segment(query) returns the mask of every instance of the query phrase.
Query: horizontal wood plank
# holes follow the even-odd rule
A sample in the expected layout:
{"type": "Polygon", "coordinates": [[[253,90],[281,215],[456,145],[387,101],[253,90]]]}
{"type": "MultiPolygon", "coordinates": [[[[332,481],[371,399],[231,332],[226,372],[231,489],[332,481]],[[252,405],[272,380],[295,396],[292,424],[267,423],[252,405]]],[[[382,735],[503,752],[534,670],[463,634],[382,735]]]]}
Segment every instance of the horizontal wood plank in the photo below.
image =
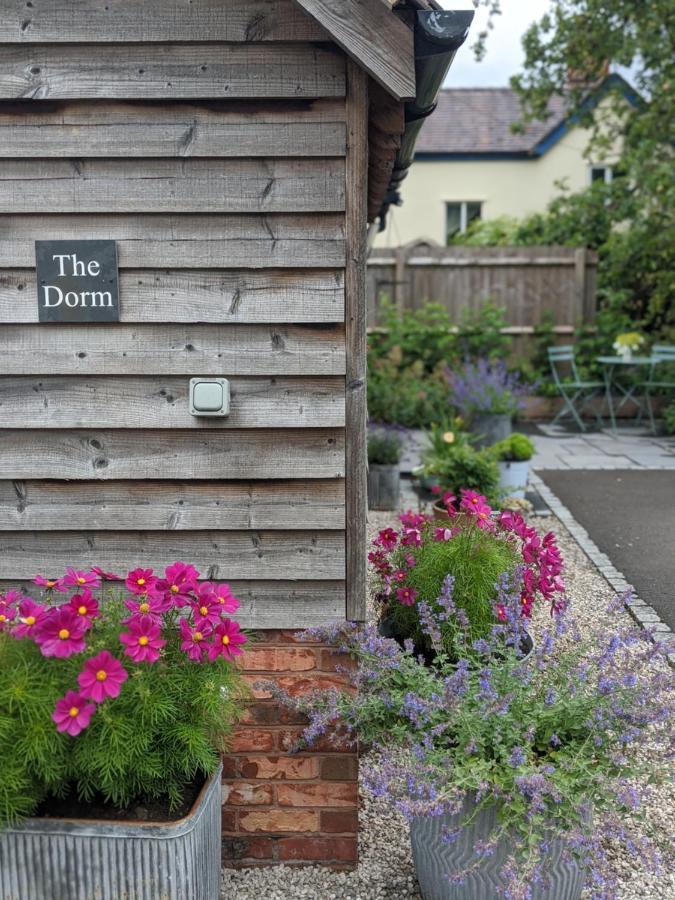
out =
{"type": "Polygon", "coordinates": [[[146,42],[169,41],[226,41],[230,42],[327,40],[326,32],[292,0],[160,0],[140,4],[135,0],[117,0],[105,4],[97,0],[66,0],[27,4],[24,0],[0,0],[0,42],[9,43],[146,42]]]}
{"type": "Polygon", "coordinates": [[[169,44],[41,45],[5,46],[0,57],[0,99],[94,99],[255,98],[311,98],[345,96],[345,59],[339,51],[309,44],[209,44],[169,44]]]}
{"type": "Polygon", "coordinates": [[[190,560],[204,577],[215,579],[291,579],[336,580],[344,579],[345,539],[343,532],[296,531],[280,532],[266,531],[240,532],[203,531],[177,534],[164,532],[0,532],[0,579],[29,579],[39,571],[62,572],[68,566],[87,569],[96,564],[107,570],[125,569],[137,564],[161,570],[177,558],[190,560]]]}
{"type": "Polygon", "coordinates": [[[204,483],[146,481],[142,483],[128,482],[68,483],[33,481],[0,481],[0,531],[59,531],[65,523],[73,530],[165,530],[169,531],[266,529],[270,530],[301,529],[336,530],[344,527],[344,481],[336,479],[320,481],[245,483],[214,482],[204,483]]]}
{"type": "Polygon", "coordinates": [[[143,375],[159,373],[167,375],[238,375],[345,375],[345,355],[344,329],[339,326],[313,327],[307,326],[227,325],[103,325],[93,328],[87,324],[62,326],[26,325],[4,325],[0,330],[0,367],[3,375],[143,375]]]}
{"type": "Polygon", "coordinates": [[[337,157],[346,155],[345,105],[343,100],[280,101],[213,101],[167,104],[100,101],[96,103],[47,101],[40,104],[29,101],[0,104],[0,158],[195,157],[337,157]]]}
{"type": "Polygon", "coordinates": [[[343,160],[296,159],[226,160],[189,159],[181,160],[156,159],[148,160],[5,160],[0,167],[0,213],[40,213],[47,209],[68,213],[94,213],[101,210],[124,213],[187,212],[199,213],[331,212],[345,210],[345,168],[343,160]]]}
{"type": "MultiPolygon", "coordinates": [[[[265,323],[341,323],[344,319],[344,277],[341,271],[190,271],[121,270],[119,279],[120,295],[120,322],[125,323],[265,323]]],[[[37,288],[35,270],[0,270],[0,324],[38,323],[37,288]]],[[[97,345],[97,335],[106,333],[104,326],[85,327],[93,348],[97,345]]],[[[45,344],[54,339],[49,337],[51,329],[41,325],[40,333],[45,344]]],[[[210,342],[216,341],[216,331],[209,329],[210,342]]],[[[80,331],[71,325],[75,342],[80,331]]],[[[21,330],[27,341],[29,332],[21,330]]]]}
{"type": "Polygon", "coordinates": [[[5,428],[23,427],[53,429],[75,428],[182,429],[203,429],[342,427],[345,422],[345,379],[336,377],[296,378],[235,378],[230,380],[230,414],[222,418],[194,417],[189,410],[189,379],[185,377],[154,377],[60,376],[50,377],[0,376],[0,425],[5,428]]]}
{"type": "MultiPolygon", "coordinates": [[[[241,603],[241,608],[237,611],[236,618],[244,627],[260,629],[293,628],[306,628],[325,625],[329,622],[345,619],[345,584],[341,581],[244,581],[228,580],[233,592],[241,603]]],[[[31,597],[40,597],[41,591],[28,579],[0,579],[0,592],[11,589],[20,588],[31,597]]]]}
{"type": "Polygon", "coordinates": [[[274,431],[258,430],[235,431],[78,431],[0,430],[0,479],[139,480],[147,479],[238,480],[254,480],[344,478],[344,435],[341,430],[319,429],[291,429],[274,431]]]}
{"type": "Polygon", "coordinates": [[[120,268],[204,269],[269,268],[340,268],[345,262],[344,216],[338,214],[270,215],[95,215],[71,215],[45,214],[40,216],[20,215],[0,215],[0,268],[33,268],[35,264],[35,241],[59,239],[116,240],[120,268]]]}

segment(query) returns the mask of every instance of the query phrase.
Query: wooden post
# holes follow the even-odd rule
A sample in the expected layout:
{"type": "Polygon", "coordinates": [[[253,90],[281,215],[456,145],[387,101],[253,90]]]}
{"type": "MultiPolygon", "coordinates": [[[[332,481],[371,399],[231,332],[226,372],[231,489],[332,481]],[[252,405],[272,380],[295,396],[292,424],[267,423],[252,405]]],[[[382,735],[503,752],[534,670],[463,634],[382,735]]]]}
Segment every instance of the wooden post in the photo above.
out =
{"type": "Polygon", "coordinates": [[[346,378],[346,613],[348,620],[363,621],[366,613],[366,546],[367,484],[366,389],[367,343],[365,281],[367,222],[367,199],[365,187],[368,168],[368,90],[367,75],[355,64],[349,61],[347,72],[347,138],[346,187],[346,271],[345,275],[347,371],[346,378]]]}

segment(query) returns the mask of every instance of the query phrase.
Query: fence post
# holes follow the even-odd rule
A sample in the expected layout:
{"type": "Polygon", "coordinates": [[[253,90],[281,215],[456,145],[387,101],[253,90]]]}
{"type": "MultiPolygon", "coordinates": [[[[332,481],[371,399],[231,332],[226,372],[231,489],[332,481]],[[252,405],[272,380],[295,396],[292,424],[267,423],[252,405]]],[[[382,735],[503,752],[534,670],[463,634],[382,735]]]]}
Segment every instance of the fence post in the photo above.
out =
{"type": "Polygon", "coordinates": [[[578,248],[575,252],[575,290],[577,301],[577,313],[584,323],[587,324],[594,319],[595,307],[594,298],[589,297],[587,281],[588,267],[588,253],[587,248],[578,248]],[[589,308],[592,302],[593,309],[589,308]]]}

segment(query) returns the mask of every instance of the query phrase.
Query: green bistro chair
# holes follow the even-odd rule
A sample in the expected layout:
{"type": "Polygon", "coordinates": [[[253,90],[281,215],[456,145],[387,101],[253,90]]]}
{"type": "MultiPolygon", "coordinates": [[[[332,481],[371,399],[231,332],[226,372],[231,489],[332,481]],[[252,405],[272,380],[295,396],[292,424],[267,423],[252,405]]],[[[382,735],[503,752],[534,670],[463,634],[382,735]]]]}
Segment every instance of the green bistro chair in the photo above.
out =
{"type": "MultiPolygon", "coordinates": [[[[574,347],[570,345],[548,347],[548,356],[556,386],[564,401],[563,407],[551,424],[555,425],[559,420],[568,415],[572,416],[581,431],[586,431],[587,428],[582,419],[581,414],[591,401],[602,395],[605,388],[604,382],[598,381],[582,381],[576,367],[574,347]]],[[[595,416],[601,427],[605,424],[601,416],[596,410],[595,416]]]]}
{"type": "Polygon", "coordinates": [[[672,379],[675,371],[675,345],[654,345],[651,356],[651,365],[648,380],[642,384],[644,391],[645,401],[649,416],[652,433],[656,434],[656,425],[653,412],[652,393],[660,393],[675,394],[675,383],[672,379]]]}

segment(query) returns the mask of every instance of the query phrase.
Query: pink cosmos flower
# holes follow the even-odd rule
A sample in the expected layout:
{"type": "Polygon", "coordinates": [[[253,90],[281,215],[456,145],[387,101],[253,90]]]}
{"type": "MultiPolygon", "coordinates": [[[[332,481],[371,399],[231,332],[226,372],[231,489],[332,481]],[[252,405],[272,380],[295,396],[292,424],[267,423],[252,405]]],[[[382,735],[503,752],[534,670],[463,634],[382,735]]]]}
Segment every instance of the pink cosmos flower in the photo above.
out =
{"type": "Polygon", "coordinates": [[[78,678],[81,696],[98,704],[109,698],[113,699],[119,696],[122,685],[128,678],[128,674],[120,662],[105,649],[96,656],[88,660],[78,678]]]}
{"type": "Polygon", "coordinates": [[[434,535],[434,540],[437,542],[443,542],[450,541],[453,537],[453,530],[448,528],[440,527],[436,527],[434,535]]]}
{"type": "Polygon", "coordinates": [[[497,604],[496,609],[496,613],[498,621],[503,622],[507,621],[507,614],[505,606],[502,604],[497,604]]]}
{"type": "Polygon", "coordinates": [[[20,604],[18,609],[19,621],[12,632],[16,638],[29,638],[33,637],[33,630],[38,627],[41,620],[47,611],[47,607],[42,604],[38,604],[30,598],[25,598],[20,604]]]}
{"type": "Polygon", "coordinates": [[[393,580],[399,582],[405,581],[408,576],[408,574],[405,570],[401,569],[396,569],[393,573],[393,580]]]}
{"type": "Polygon", "coordinates": [[[375,545],[380,547],[387,552],[393,550],[397,543],[398,536],[395,530],[391,528],[387,528],[380,531],[374,542],[375,545]]]}
{"type": "Polygon", "coordinates": [[[81,733],[89,724],[92,716],[96,709],[95,705],[89,702],[79,693],[69,690],[63,698],[57,701],[52,719],[56,723],[57,731],[64,732],[73,737],[81,733]]]}
{"type": "Polygon", "coordinates": [[[154,590],[163,594],[176,606],[185,606],[189,600],[197,584],[199,573],[193,566],[177,561],[165,570],[165,578],[157,581],[154,590]]]}
{"type": "Polygon", "coordinates": [[[37,574],[33,580],[33,583],[48,590],[66,591],[66,587],[62,585],[60,579],[53,579],[37,574]]]}
{"type": "Polygon", "coordinates": [[[34,631],[33,636],[41,651],[42,655],[48,657],[67,658],[84,650],[85,646],[84,636],[88,626],[86,618],[80,615],[69,605],[49,609],[41,619],[34,631]]]}
{"type": "Polygon", "coordinates": [[[196,599],[190,602],[193,613],[195,627],[202,631],[208,626],[214,626],[221,620],[222,609],[215,596],[210,590],[204,590],[204,586],[201,586],[196,593],[196,599]]]}
{"type": "Polygon", "coordinates": [[[404,533],[400,543],[404,546],[421,546],[422,542],[422,538],[421,531],[416,528],[404,528],[404,533]]]}
{"type": "Polygon", "coordinates": [[[69,605],[75,612],[80,617],[84,620],[87,629],[91,627],[92,621],[100,615],[98,603],[89,590],[85,589],[79,594],[72,595],[69,605]]]}
{"type": "Polygon", "coordinates": [[[146,569],[138,568],[128,573],[125,583],[128,590],[135,595],[141,595],[146,594],[154,588],[158,579],[153,573],[153,569],[146,569]]]}
{"type": "Polygon", "coordinates": [[[181,619],[180,623],[181,639],[182,637],[181,649],[186,652],[189,658],[194,661],[202,661],[206,652],[205,640],[211,633],[212,629],[208,626],[204,629],[196,627],[193,629],[185,619],[181,619]]]}
{"type": "Polygon", "coordinates": [[[142,595],[126,600],[124,605],[131,611],[132,616],[123,621],[125,625],[133,618],[142,615],[147,615],[159,622],[163,613],[167,611],[170,607],[170,602],[165,599],[164,595],[158,594],[153,594],[148,596],[142,595]]]}
{"type": "Polygon", "coordinates": [[[218,605],[221,613],[235,613],[240,607],[240,602],[232,593],[228,583],[217,584],[206,582],[202,587],[206,590],[210,591],[215,597],[215,601],[218,605]]]}
{"type": "Polygon", "coordinates": [[[66,571],[66,575],[59,581],[63,587],[74,587],[80,589],[86,588],[99,587],[101,582],[99,575],[93,572],[77,571],[70,566],[66,571]]]}
{"type": "Polygon", "coordinates": [[[457,497],[453,493],[448,491],[443,496],[442,500],[447,512],[451,517],[456,515],[456,510],[453,505],[457,502],[457,497]]]}
{"type": "Polygon", "coordinates": [[[426,517],[421,514],[417,514],[409,510],[399,516],[400,521],[406,528],[419,529],[426,521],[426,517]]]}
{"type": "Polygon", "coordinates": [[[207,647],[209,661],[213,661],[220,656],[229,659],[242,654],[241,646],[247,642],[247,637],[242,633],[238,624],[230,619],[224,619],[214,630],[211,641],[207,647]]]}
{"type": "Polygon", "coordinates": [[[413,605],[417,596],[417,591],[409,587],[403,587],[396,590],[397,599],[402,605],[409,606],[413,605]]]}
{"type": "Polygon", "coordinates": [[[103,581],[120,582],[124,581],[124,577],[116,574],[117,573],[108,572],[97,566],[93,566],[91,571],[95,574],[99,576],[103,581]]]}
{"type": "Polygon", "coordinates": [[[6,598],[0,597],[0,631],[7,630],[16,617],[17,615],[17,610],[15,606],[11,605],[7,602],[6,598]]]}
{"type": "Polygon", "coordinates": [[[125,646],[125,655],[129,656],[135,663],[146,662],[153,663],[159,658],[161,649],[165,646],[166,640],[161,639],[161,627],[153,617],[148,615],[143,615],[133,618],[128,622],[128,631],[120,634],[119,639],[125,646]]]}

